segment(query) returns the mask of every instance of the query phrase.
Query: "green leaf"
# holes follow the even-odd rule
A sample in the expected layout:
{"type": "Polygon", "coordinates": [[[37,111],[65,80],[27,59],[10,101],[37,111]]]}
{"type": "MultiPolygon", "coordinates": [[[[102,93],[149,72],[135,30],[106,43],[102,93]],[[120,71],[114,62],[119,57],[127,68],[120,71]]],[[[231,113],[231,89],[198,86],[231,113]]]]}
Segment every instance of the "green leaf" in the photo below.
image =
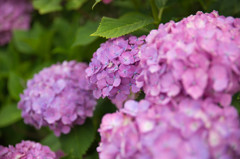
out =
{"type": "Polygon", "coordinates": [[[240,8],[240,1],[238,0],[230,0],[232,1],[224,0],[213,0],[215,1],[211,1],[211,3],[209,7],[207,7],[207,9],[210,13],[212,10],[216,10],[218,11],[220,15],[231,16],[239,16],[240,8]]]}
{"type": "Polygon", "coordinates": [[[110,113],[116,112],[117,110],[115,105],[113,104],[112,103],[109,99],[106,98],[104,99],[101,98],[99,99],[94,112],[94,117],[93,115],[92,120],[93,122],[95,127],[98,128],[104,115],[110,113]]]}
{"type": "Polygon", "coordinates": [[[155,0],[156,6],[159,8],[161,8],[165,6],[168,0],[155,0]]]}
{"type": "Polygon", "coordinates": [[[96,0],[92,7],[92,9],[100,2],[103,0],[96,0]]]}
{"type": "Polygon", "coordinates": [[[51,150],[56,151],[60,150],[60,146],[61,147],[59,139],[52,133],[50,134],[44,138],[41,142],[41,144],[49,146],[51,149],[51,150]]]}
{"type": "Polygon", "coordinates": [[[73,158],[79,158],[86,153],[86,152],[91,145],[91,144],[94,140],[95,134],[96,132],[91,121],[89,120],[87,120],[84,125],[80,126],[76,126],[76,127],[72,129],[70,133],[66,135],[61,135],[60,139],[61,145],[62,150],[68,155],[69,155],[73,158]]]}
{"type": "Polygon", "coordinates": [[[70,10],[75,10],[81,7],[87,0],[68,0],[67,4],[66,5],[67,9],[70,10]]]}
{"type": "Polygon", "coordinates": [[[14,72],[10,72],[9,75],[8,86],[8,90],[12,98],[16,99],[14,100],[19,100],[20,98],[19,96],[22,91],[23,91],[23,87],[21,83],[22,79],[15,73],[14,72]]]}
{"type": "MultiPolygon", "coordinates": [[[[7,54],[8,58],[8,62],[11,70],[14,70],[18,71],[20,63],[20,55],[16,48],[16,46],[14,44],[13,39],[8,45],[7,52],[4,52],[7,54]]],[[[7,75],[8,77],[9,72],[7,75]]]]}
{"type": "Polygon", "coordinates": [[[98,159],[99,157],[98,158],[98,153],[96,152],[93,153],[85,157],[84,159],[98,159]]]}
{"type": "Polygon", "coordinates": [[[51,29],[46,29],[42,27],[39,23],[35,23],[32,29],[29,31],[15,30],[13,40],[14,38],[14,43],[16,47],[21,53],[32,54],[38,54],[42,56],[48,54],[51,48],[52,42],[53,37],[54,33],[51,29]]]}
{"type": "Polygon", "coordinates": [[[24,53],[28,53],[28,54],[32,53],[34,49],[33,48],[36,42],[36,40],[34,40],[34,39],[30,37],[29,33],[27,31],[17,30],[15,31],[14,32],[14,37],[13,35],[14,42],[18,50],[24,53]]]}
{"type": "Polygon", "coordinates": [[[83,26],[78,28],[75,40],[72,46],[73,47],[82,45],[86,45],[91,43],[98,38],[96,37],[90,36],[97,28],[98,27],[98,23],[94,22],[88,22],[87,24],[83,26]]]}
{"type": "Polygon", "coordinates": [[[128,34],[144,27],[145,26],[150,24],[153,23],[153,18],[139,13],[129,13],[124,15],[118,19],[116,19],[105,17],[102,18],[100,25],[95,33],[91,34],[91,36],[98,36],[108,38],[113,38],[128,34]]]}
{"type": "Polygon", "coordinates": [[[60,5],[61,1],[62,0],[34,0],[33,3],[34,8],[38,10],[40,14],[44,14],[52,12],[61,10],[62,8],[61,3],[60,5]]]}
{"type": "Polygon", "coordinates": [[[82,157],[81,156],[76,158],[77,157],[70,156],[72,155],[68,155],[60,158],[63,159],[82,159],[82,157]]]}
{"type": "Polygon", "coordinates": [[[235,106],[235,107],[238,111],[240,115],[240,92],[236,93],[232,98],[232,105],[235,106]]]}
{"type": "Polygon", "coordinates": [[[9,59],[8,52],[1,52],[0,50],[0,75],[5,74],[8,76],[8,72],[10,69],[10,64],[11,60],[9,59]]]}
{"type": "Polygon", "coordinates": [[[9,104],[4,106],[3,106],[1,110],[0,111],[0,128],[3,127],[7,126],[14,123],[19,120],[21,119],[21,111],[17,108],[17,104],[9,104]]]}
{"type": "Polygon", "coordinates": [[[53,29],[55,33],[54,40],[53,42],[55,47],[54,49],[59,48],[67,50],[68,54],[69,53],[69,49],[72,45],[74,41],[74,38],[68,38],[71,37],[75,37],[77,29],[79,25],[78,21],[68,22],[66,19],[62,18],[56,18],[53,23],[52,28],[53,29]]]}

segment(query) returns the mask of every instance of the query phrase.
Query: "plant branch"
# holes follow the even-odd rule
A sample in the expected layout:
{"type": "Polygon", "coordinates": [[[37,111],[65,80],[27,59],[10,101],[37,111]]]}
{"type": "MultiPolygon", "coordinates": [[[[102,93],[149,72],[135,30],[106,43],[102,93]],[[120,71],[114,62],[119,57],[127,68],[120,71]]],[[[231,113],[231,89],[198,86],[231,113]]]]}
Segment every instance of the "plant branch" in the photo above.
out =
{"type": "Polygon", "coordinates": [[[150,0],[151,7],[154,20],[154,23],[157,24],[158,24],[158,20],[159,22],[158,17],[158,9],[155,3],[155,0],[150,0]]]}
{"type": "Polygon", "coordinates": [[[160,23],[162,19],[162,15],[164,8],[165,7],[163,7],[159,9],[158,16],[158,25],[160,23]]]}

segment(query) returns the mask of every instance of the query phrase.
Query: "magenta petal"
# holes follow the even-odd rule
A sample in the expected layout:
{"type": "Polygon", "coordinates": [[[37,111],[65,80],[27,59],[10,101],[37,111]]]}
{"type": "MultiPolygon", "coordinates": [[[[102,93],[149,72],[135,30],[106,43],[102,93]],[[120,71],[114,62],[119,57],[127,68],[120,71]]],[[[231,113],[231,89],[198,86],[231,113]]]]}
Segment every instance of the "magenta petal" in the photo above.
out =
{"type": "Polygon", "coordinates": [[[107,86],[106,80],[104,79],[100,79],[102,80],[98,80],[97,83],[98,88],[102,89],[107,86]]]}
{"type": "Polygon", "coordinates": [[[97,89],[98,90],[93,90],[93,94],[95,98],[99,99],[101,96],[101,90],[97,89]]]}
{"type": "Polygon", "coordinates": [[[114,81],[113,85],[114,87],[118,87],[119,86],[121,82],[121,78],[116,78],[114,81]]]}
{"type": "Polygon", "coordinates": [[[62,127],[62,131],[64,134],[68,134],[69,133],[71,128],[68,126],[64,126],[62,127]]]}
{"type": "Polygon", "coordinates": [[[211,67],[210,71],[210,75],[213,81],[213,86],[214,90],[219,92],[220,91],[224,90],[227,87],[228,83],[228,75],[227,71],[225,67],[220,65],[215,65],[211,67]]]}
{"type": "Polygon", "coordinates": [[[133,100],[128,100],[124,105],[124,109],[122,111],[127,114],[132,116],[136,116],[138,112],[138,106],[139,108],[138,104],[139,103],[133,100]]]}
{"type": "Polygon", "coordinates": [[[208,77],[206,73],[202,70],[200,69],[196,69],[190,70],[190,69],[186,71],[185,72],[182,77],[183,82],[186,92],[190,95],[195,99],[197,99],[202,96],[203,93],[206,86],[208,77]]]}

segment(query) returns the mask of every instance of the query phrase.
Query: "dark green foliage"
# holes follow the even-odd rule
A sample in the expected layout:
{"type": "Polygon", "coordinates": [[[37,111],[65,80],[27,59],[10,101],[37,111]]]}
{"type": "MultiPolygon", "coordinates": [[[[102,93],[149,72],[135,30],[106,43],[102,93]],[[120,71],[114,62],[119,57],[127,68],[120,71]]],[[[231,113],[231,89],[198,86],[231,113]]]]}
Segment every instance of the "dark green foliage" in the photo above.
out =
{"type": "Polygon", "coordinates": [[[87,120],[84,125],[80,126],[75,126],[75,128],[73,128],[69,134],[65,135],[61,135],[60,140],[61,145],[61,149],[66,153],[68,157],[75,158],[81,158],[86,152],[94,140],[95,136],[95,132],[94,127],[91,121],[89,120],[87,120]]]}
{"type": "Polygon", "coordinates": [[[239,92],[235,94],[232,99],[232,105],[235,106],[235,107],[238,111],[240,115],[240,92],[239,92]]]}

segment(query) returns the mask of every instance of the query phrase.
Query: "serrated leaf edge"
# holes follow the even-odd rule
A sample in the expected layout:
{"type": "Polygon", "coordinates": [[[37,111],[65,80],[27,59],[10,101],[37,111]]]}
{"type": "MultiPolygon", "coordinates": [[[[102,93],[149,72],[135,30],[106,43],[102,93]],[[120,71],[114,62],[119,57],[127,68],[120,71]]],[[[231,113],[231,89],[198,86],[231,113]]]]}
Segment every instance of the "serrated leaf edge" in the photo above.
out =
{"type": "MultiPolygon", "coordinates": [[[[119,36],[111,36],[113,37],[108,36],[104,36],[97,33],[99,30],[100,25],[101,27],[102,22],[103,21],[101,21],[99,26],[96,32],[93,33],[89,36],[97,36],[105,38],[109,39],[107,38],[115,38],[126,35],[130,33],[140,29],[141,28],[145,27],[146,26],[150,24],[146,24],[142,26],[132,30],[133,31],[131,31],[127,33],[125,33],[119,36]]],[[[129,25],[134,25],[143,21],[148,21],[146,20],[142,20],[137,22],[129,24],[128,24],[124,26],[118,27],[111,30],[122,28],[120,27],[125,27],[129,25]]],[[[112,19],[114,18],[104,17],[102,18],[107,18],[112,19]]],[[[106,31],[102,33],[108,32],[106,31]]],[[[115,18],[114,20],[116,20],[115,18]]]]}

